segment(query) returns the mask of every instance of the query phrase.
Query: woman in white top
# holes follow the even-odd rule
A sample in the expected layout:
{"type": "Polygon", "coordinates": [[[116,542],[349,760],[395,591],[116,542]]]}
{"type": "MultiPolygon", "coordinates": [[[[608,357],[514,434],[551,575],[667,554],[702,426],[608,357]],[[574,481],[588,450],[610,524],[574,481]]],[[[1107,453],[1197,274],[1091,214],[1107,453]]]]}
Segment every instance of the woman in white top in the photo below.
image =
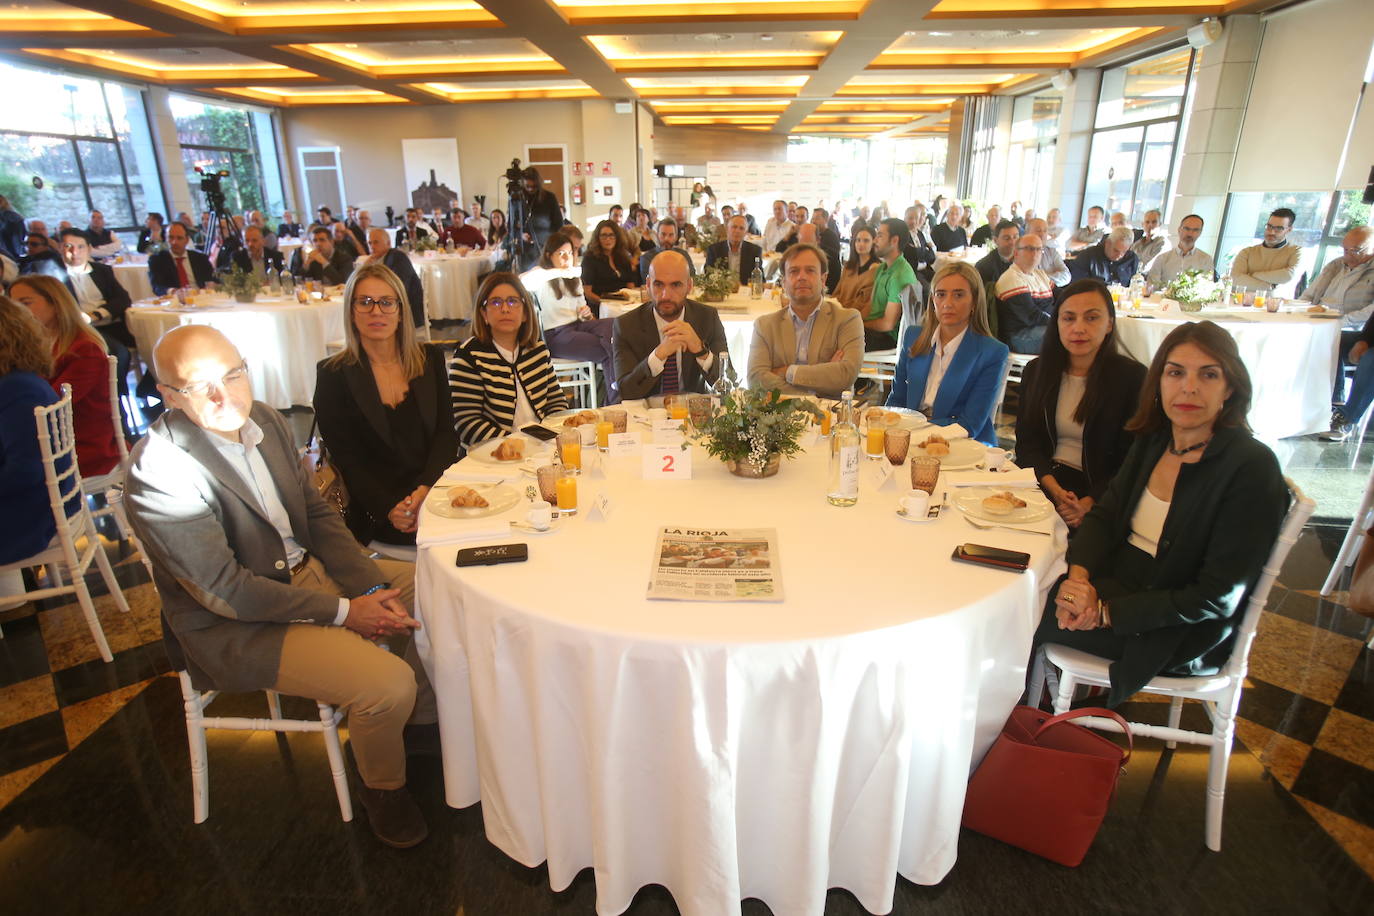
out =
{"type": "Polygon", "coordinates": [[[1253,387],[1230,334],[1211,322],[1181,324],[1163,340],[1148,372],[1137,412],[1126,427],[1139,436],[1113,481],[1083,520],[1067,551],[1068,574],[1052,590],[1035,642],[1067,645],[1112,661],[1107,706],[1118,706],[1159,673],[1198,675],[1216,673],[1228,658],[1248,589],[1255,582],[1278,534],[1288,502],[1288,492],[1274,453],[1251,436],[1246,420],[1253,387]]]}
{"type": "Polygon", "coordinates": [[[550,235],[544,246],[539,265],[521,276],[522,283],[535,300],[544,340],[552,357],[595,362],[601,367],[604,384],[600,403],[613,404],[619,401],[612,347],[613,318],[596,318],[586,302],[581,279],[581,268],[575,266],[575,244],[565,229],[550,235]]]}

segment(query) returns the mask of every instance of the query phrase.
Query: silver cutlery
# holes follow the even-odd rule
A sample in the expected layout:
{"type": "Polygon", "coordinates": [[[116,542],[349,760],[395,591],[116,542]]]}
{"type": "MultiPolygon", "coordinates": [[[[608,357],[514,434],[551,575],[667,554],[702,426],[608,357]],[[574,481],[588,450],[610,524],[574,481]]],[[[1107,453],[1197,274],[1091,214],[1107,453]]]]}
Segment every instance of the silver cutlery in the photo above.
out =
{"type": "Polygon", "coordinates": [[[976,521],[966,514],[962,515],[966,522],[977,529],[982,530],[1005,529],[1046,536],[1051,536],[1049,532],[1039,530],[1030,528],[1025,528],[1009,525],[976,521]]]}

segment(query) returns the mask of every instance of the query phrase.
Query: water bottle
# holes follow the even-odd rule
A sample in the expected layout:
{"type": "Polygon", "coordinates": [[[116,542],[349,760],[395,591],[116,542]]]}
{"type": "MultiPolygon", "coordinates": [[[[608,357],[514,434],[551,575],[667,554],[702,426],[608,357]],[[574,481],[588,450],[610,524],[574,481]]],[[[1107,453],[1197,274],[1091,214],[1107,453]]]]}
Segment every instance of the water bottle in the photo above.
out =
{"type": "Polygon", "coordinates": [[[717,356],[720,368],[719,376],[712,389],[714,394],[718,397],[721,403],[736,389],[736,375],[731,365],[729,351],[721,351],[717,356]]]}
{"type": "Polygon", "coordinates": [[[455,249],[455,244],[452,236],[448,236],[445,241],[445,249],[447,253],[452,254],[455,249]]]}
{"type": "Polygon", "coordinates": [[[1144,296],[1145,280],[1143,275],[1138,271],[1131,279],[1129,295],[1132,309],[1140,309],[1144,296]]]}
{"type": "Polygon", "coordinates": [[[295,285],[294,278],[287,269],[283,268],[280,272],[280,287],[281,293],[284,297],[289,298],[294,297],[295,291],[295,285]]]}
{"type": "Polygon", "coordinates": [[[276,297],[281,294],[280,280],[277,272],[269,268],[265,270],[268,283],[268,291],[271,296],[276,297]]]}
{"type": "Polygon", "coordinates": [[[756,265],[750,276],[750,297],[753,299],[762,299],[764,291],[764,278],[761,266],[756,265]]]}
{"type": "Polygon", "coordinates": [[[853,392],[850,388],[843,393],[837,420],[832,430],[830,463],[827,487],[827,500],[832,505],[842,507],[854,506],[858,500],[861,439],[858,430],[853,421],[853,392]]]}

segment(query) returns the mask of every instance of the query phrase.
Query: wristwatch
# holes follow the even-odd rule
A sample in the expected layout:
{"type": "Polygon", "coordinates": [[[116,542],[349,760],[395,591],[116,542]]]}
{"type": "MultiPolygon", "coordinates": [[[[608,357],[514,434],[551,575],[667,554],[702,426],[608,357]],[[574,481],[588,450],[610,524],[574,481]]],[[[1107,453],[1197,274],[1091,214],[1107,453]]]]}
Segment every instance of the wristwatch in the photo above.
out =
{"type": "Polygon", "coordinates": [[[699,351],[689,354],[694,358],[699,359],[709,354],[710,350],[704,347],[699,351]]]}

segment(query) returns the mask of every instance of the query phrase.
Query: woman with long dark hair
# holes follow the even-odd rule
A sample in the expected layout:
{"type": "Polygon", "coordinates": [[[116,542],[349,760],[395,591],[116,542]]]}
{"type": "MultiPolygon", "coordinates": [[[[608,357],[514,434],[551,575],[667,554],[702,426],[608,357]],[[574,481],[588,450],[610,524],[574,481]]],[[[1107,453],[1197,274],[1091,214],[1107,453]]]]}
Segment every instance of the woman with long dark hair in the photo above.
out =
{"type": "Polygon", "coordinates": [[[618,403],[612,342],[613,318],[596,318],[585,300],[583,287],[573,263],[575,247],[566,229],[551,235],[544,245],[539,266],[522,275],[521,280],[536,302],[545,342],[552,357],[596,362],[601,366],[608,391],[603,391],[603,404],[618,403]]]}
{"type": "Polygon", "coordinates": [[[1290,498],[1278,462],[1269,448],[1252,437],[1246,420],[1253,386],[1232,337],[1218,325],[1206,321],[1179,325],[1162,341],[1147,373],[1137,411],[1126,427],[1138,437],[1108,489],[1082,522],[1067,551],[1068,574],[1054,587],[1035,637],[1035,644],[1056,643],[1112,660],[1107,705],[1115,708],[1160,673],[1194,676],[1215,673],[1227,661],[1247,590],[1254,584],[1278,534],[1290,498]]]}
{"type": "Polygon", "coordinates": [[[1054,306],[1040,356],[1028,363],[1023,373],[1021,387],[1023,394],[1016,423],[1016,460],[1021,467],[1034,467],[1041,488],[1070,528],[1077,528],[1120,468],[1134,438],[1124,427],[1138,406],[1146,368],[1119,350],[1115,336],[1116,315],[1109,289],[1097,279],[1084,279],[1065,287],[1060,303],[1054,306]]]}
{"type": "Polygon", "coordinates": [[[873,286],[877,268],[881,262],[873,251],[874,230],[863,224],[855,224],[851,230],[851,252],[842,269],[839,282],[834,293],[835,298],[844,306],[860,312],[865,319],[872,307],[873,286]]]}
{"type": "Polygon", "coordinates": [[[489,215],[489,227],[487,233],[487,246],[490,250],[501,244],[505,239],[508,233],[507,221],[504,211],[500,209],[493,209],[489,215]]]}
{"type": "Polygon", "coordinates": [[[638,288],[640,278],[636,265],[636,255],[632,250],[628,236],[623,228],[607,218],[598,223],[586,247],[582,265],[582,280],[584,296],[595,314],[599,312],[600,296],[627,288],[638,288]]]}

